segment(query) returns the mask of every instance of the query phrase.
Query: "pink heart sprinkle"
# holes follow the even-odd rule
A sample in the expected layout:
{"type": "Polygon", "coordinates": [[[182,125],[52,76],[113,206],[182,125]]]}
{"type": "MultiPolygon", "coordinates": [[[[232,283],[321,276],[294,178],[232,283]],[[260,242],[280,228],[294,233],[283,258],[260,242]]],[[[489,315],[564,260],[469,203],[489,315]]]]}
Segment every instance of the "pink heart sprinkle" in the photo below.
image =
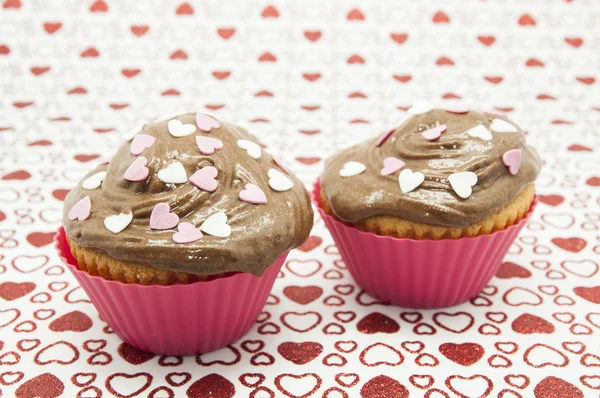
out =
{"type": "Polygon", "coordinates": [[[456,106],[451,106],[445,107],[445,110],[450,113],[459,114],[465,114],[469,112],[471,108],[465,105],[454,105],[456,106]]]}
{"type": "Polygon", "coordinates": [[[384,159],[384,166],[381,170],[381,175],[387,176],[392,174],[399,170],[405,166],[405,162],[397,158],[393,157],[388,157],[384,159]]]}
{"type": "Polygon", "coordinates": [[[429,141],[434,141],[438,139],[445,130],[446,132],[447,126],[444,124],[437,126],[429,129],[422,132],[422,136],[429,141]]]}
{"type": "Polygon", "coordinates": [[[503,163],[507,166],[510,174],[512,175],[516,175],[520,169],[522,158],[522,153],[521,149],[513,149],[508,151],[503,154],[502,159],[503,163]]]}
{"type": "Polygon", "coordinates": [[[77,202],[71,209],[68,214],[69,220],[73,220],[77,219],[78,221],[82,221],[87,219],[90,215],[91,211],[91,200],[88,195],[77,202]]]}
{"type": "Polygon", "coordinates": [[[197,113],[196,116],[196,123],[199,129],[203,131],[208,132],[213,128],[219,128],[221,125],[218,121],[211,117],[207,115],[201,113],[197,113]]]}
{"type": "Polygon", "coordinates": [[[239,200],[253,204],[263,204],[267,203],[267,199],[265,194],[256,184],[249,183],[245,185],[245,188],[239,194],[239,200]]]}
{"type": "Polygon", "coordinates": [[[217,182],[216,178],[218,171],[215,167],[211,166],[206,166],[199,170],[194,173],[189,179],[190,182],[200,189],[209,192],[214,192],[217,187],[217,182]]]}
{"type": "Polygon", "coordinates": [[[380,136],[377,141],[376,146],[379,147],[394,133],[396,129],[394,128],[380,135],[380,136]]]}
{"type": "Polygon", "coordinates": [[[155,137],[145,134],[137,134],[133,139],[130,146],[130,152],[135,156],[139,155],[146,149],[151,147],[155,143],[156,139],[155,137]]]}
{"type": "Polygon", "coordinates": [[[139,157],[133,161],[124,174],[124,178],[130,181],[135,181],[133,182],[141,181],[145,180],[149,174],[149,169],[146,167],[147,163],[147,159],[144,157],[139,157]]]}
{"type": "Polygon", "coordinates": [[[164,230],[174,228],[179,223],[179,219],[178,215],[170,212],[170,208],[169,204],[165,203],[160,203],[155,205],[151,213],[150,218],[150,225],[151,229],[160,230],[164,230]]]}
{"type": "Polygon", "coordinates": [[[173,241],[179,244],[189,243],[197,241],[203,238],[203,234],[193,224],[186,222],[181,222],[178,226],[178,232],[173,235],[173,241]]]}
{"type": "Polygon", "coordinates": [[[220,140],[215,138],[203,136],[196,136],[196,142],[197,146],[200,152],[205,155],[210,155],[214,153],[216,149],[221,149],[223,146],[223,142],[220,140]]]}

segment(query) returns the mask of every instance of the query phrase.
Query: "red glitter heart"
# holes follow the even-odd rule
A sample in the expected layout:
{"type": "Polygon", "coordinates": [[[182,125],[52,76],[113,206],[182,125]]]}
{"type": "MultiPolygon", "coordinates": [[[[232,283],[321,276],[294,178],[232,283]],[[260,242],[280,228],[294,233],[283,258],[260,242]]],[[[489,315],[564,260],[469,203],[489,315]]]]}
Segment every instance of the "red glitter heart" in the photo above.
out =
{"type": "Polygon", "coordinates": [[[288,342],[278,345],[278,351],[281,356],[287,360],[299,365],[307,363],[313,360],[321,354],[323,350],[323,346],[319,343],[315,342],[304,342],[300,343],[288,342]]]}
{"type": "Polygon", "coordinates": [[[33,232],[28,234],[26,240],[32,245],[39,248],[52,243],[53,238],[56,232],[33,232]]]}
{"type": "Polygon", "coordinates": [[[60,379],[49,373],[45,373],[31,379],[19,386],[19,387],[15,392],[15,397],[20,398],[36,397],[55,398],[61,396],[64,390],[64,385],[60,379]]]}
{"type": "Polygon", "coordinates": [[[131,380],[134,379],[145,379],[145,383],[137,390],[127,395],[131,397],[136,396],[144,391],[152,384],[153,376],[145,372],[132,374],[122,373],[116,373],[109,376],[106,380],[105,385],[108,391],[112,394],[116,396],[124,396],[121,392],[115,390],[111,382],[116,378],[123,378],[131,380]]]}
{"type": "Polygon", "coordinates": [[[26,180],[30,178],[31,178],[31,174],[28,172],[24,170],[18,170],[7,174],[2,177],[2,180],[26,180]]]}
{"type": "Polygon", "coordinates": [[[243,385],[250,388],[254,388],[258,386],[263,383],[266,379],[266,378],[263,374],[257,373],[245,373],[241,375],[240,375],[239,379],[242,384],[243,385]]]}
{"type": "Polygon", "coordinates": [[[406,387],[396,380],[384,375],[378,375],[364,384],[360,391],[361,397],[366,398],[375,397],[398,398],[404,398],[409,397],[409,392],[406,387]]]}
{"type": "Polygon", "coordinates": [[[458,364],[465,366],[469,366],[479,361],[484,354],[484,350],[482,346],[476,343],[464,343],[460,344],[450,343],[445,343],[439,346],[439,350],[445,357],[458,364]]]}
{"type": "Polygon", "coordinates": [[[501,264],[501,265],[497,273],[496,272],[496,277],[504,279],[517,278],[528,278],[532,276],[531,272],[525,268],[517,264],[510,262],[505,262],[501,264]]]}
{"type": "Polygon", "coordinates": [[[293,383],[297,386],[301,386],[303,389],[300,393],[299,397],[307,397],[311,396],[321,387],[322,381],[318,375],[314,373],[307,373],[296,375],[287,373],[285,374],[281,374],[276,377],[274,382],[277,388],[285,395],[289,397],[299,396],[287,390],[287,389],[282,385],[286,383],[284,379],[286,378],[290,378],[298,380],[302,380],[302,383],[293,383]],[[308,390],[310,387],[312,383],[313,385],[312,389],[308,390]]]}
{"type": "Polygon", "coordinates": [[[560,195],[538,195],[538,200],[543,203],[552,206],[557,206],[564,202],[564,197],[560,195]]]}
{"type": "Polygon", "coordinates": [[[314,249],[320,245],[322,244],[322,238],[318,236],[314,236],[312,235],[307,238],[307,240],[297,249],[303,252],[308,252],[314,249]]]}
{"type": "Polygon", "coordinates": [[[119,355],[126,361],[132,364],[137,365],[144,363],[155,357],[155,355],[141,350],[126,343],[119,344],[118,351],[119,355]]]}
{"type": "Polygon", "coordinates": [[[321,287],[312,285],[314,286],[288,286],[284,288],[283,292],[285,296],[299,304],[305,305],[310,303],[316,300],[323,294],[323,290],[321,287]]]}
{"type": "Polygon", "coordinates": [[[85,163],[99,158],[101,156],[98,154],[80,154],[74,156],[74,159],[80,162],[85,163]]]}
{"type": "Polygon", "coordinates": [[[167,374],[165,378],[168,384],[169,384],[174,387],[179,387],[187,383],[191,378],[191,374],[187,372],[173,372],[168,374],[167,374]]]}
{"type": "Polygon", "coordinates": [[[560,378],[552,376],[548,376],[538,383],[534,389],[535,398],[556,398],[560,397],[579,398],[583,398],[584,396],[583,392],[576,386],[560,378]]]}
{"type": "Polygon", "coordinates": [[[577,287],[573,289],[576,294],[584,299],[596,304],[600,304],[600,285],[593,287],[577,287]]]}
{"type": "Polygon", "coordinates": [[[396,321],[389,317],[383,314],[378,312],[374,312],[366,316],[359,321],[357,325],[357,329],[361,332],[366,334],[385,333],[390,334],[398,332],[400,329],[400,325],[396,321]]]}
{"type": "Polygon", "coordinates": [[[570,238],[553,238],[552,241],[555,245],[567,251],[575,253],[579,252],[584,249],[587,244],[586,240],[576,237],[570,238]]]}
{"type": "Polygon", "coordinates": [[[13,283],[15,282],[5,282],[0,285],[0,297],[7,301],[15,300],[28,294],[35,289],[36,285],[31,282],[13,283]]]}
{"type": "Polygon", "coordinates": [[[82,312],[78,311],[74,311],[63,315],[55,319],[50,323],[49,328],[51,330],[57,332],[69,331],[80,332],[86,331],[92,327],[92,321],[87,315],[82,312]]]}
{"type": "Polygon", "coordinates": [[[540,317],[531,314],[525,313],[516,318],[512,323],[512,329],[516,332],[522,334],[527,334],[540,333],[549,334],[554,333],[555,329],[553,324],[540,317]]]}

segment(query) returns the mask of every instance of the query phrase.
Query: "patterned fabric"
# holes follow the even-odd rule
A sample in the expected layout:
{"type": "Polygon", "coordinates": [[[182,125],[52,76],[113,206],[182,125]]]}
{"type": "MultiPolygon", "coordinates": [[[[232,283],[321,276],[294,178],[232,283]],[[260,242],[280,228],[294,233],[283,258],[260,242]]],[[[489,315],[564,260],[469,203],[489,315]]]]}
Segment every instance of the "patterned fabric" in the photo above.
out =
{"type": "Polygon", "coordinates": [[[600,130],[598,3],[582,1],[429,2],[401,1],[315,1],[227,2],[215,0],[181,2],[0,0],[0,353],[0,396],[115,396],[238,396],[343,397],[368,396],[493,397],[597,396],[600,385],[600,260],[600,130]],[[461,99],[482,108],[504,111],[527,130],[529,142],[537,148],[546,163],[537,185],[541,203],[496,276],[479,296],[461,306],[435,311],[417,311],[381,305],[356,287],[320,219],[306,244],[290,256],[255,327],[243,339],[217,352],[186,358],[153,356],[123,344],[103,321],[55,254],[51,239],[60,222],[64,195],[83,174],[122,143],[121,135],[137,123],[174,110],[200,110],[246,126],[308,185],[318,176],[328,154],[399,124],[414,98],[425,98],[442,105],[461,99]]]}

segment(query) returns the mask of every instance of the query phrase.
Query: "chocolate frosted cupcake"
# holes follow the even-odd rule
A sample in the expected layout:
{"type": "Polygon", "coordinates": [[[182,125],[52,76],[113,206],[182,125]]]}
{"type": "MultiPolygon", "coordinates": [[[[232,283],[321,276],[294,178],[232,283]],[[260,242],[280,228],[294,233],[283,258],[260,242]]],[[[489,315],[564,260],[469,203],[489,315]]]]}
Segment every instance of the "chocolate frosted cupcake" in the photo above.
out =
{"type": "Polygon", "coordinates": [[[412,116],[397,128],[340,152],[329,159],[315,193],[319,210],[323,213],[346,262],[360,284],[380,298],[408,306],[426,307],[451,305],[476,295],[492,276],[533,206],[535,193],[534,182],[539,172],[541,163],[536,151],[525,143],[525,134],[518,125],[502,115],[463,108],[435,109],[426,101],[419,101],[408,111],[412,116]],[[396,277],[406,271],[417,277],[416,286],[423,281],[431,294],[427,298],[419,288],[413,294],[392,292],[394,285],[382,293],[379,279],[360,283],[377,272],[375,264],[386,266],[396,277]],[[463,290],[437,291],[442,287],[444,277],[455,283],[462,274],[470,278],[466,286],[454,283],[463,290]],[[369,256],[357,259],[357,242],[366,240],[369,256]],[[439,273],[433,270],[436,256],[441,261],[439,273]],[[374,242],[386,245],[374,252],[374,242]],[[501,236],[505,245],[498,246],[501,236]]]}
{"type": "MultiPolygon", "coordinates": [[[[213,311],[234,311],[222,306],[231,304],[227,291],[231,290],[240,311],[249,310],[256,317],[289,250],[302,244],[310,232],[313,216],[308,194],[300,181],[277,163],[259,144],[255,138],[242,128],[218,121],[208,115],[191,113],[139,125],[126,136],[127,140],[107,164],[100,165],[88,174],[67,196],[64,207],[64,231],[67,243],[76,265],[78,279],[108,282],[121,282],[137,287],[165,285],[176,293],[188,284],[206,292],[209,286],[219,286],[216,294],[226,299],[212,298],[213,311]]],[[[111,322],[108,307],[103,315],[119,334],[118,321],[111,322]]],[[[88,293],[94,299],[95,293],[91,287],[88,293]]],[[[143,349],[158,350],[137,343],[143,349]]],[[[187,296],[184,300],[193,302],[193,297],[187,296]]]]}

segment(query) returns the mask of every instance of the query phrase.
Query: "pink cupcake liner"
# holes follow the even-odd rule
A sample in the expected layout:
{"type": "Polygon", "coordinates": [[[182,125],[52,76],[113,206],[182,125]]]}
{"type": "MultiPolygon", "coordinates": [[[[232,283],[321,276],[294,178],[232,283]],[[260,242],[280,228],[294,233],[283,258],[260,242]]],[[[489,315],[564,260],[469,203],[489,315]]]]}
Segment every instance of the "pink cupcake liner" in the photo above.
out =
{"type": "Polygon", "coordinates": [[[260,277],[247,273],[237,273],[225,277],[183,285],[171,285],[167,286],[130,284],[105,279],[80,270],[67,244],[64,228],[60,226],[54,240],[59,256],[78,281],[98,311],[100,315],[123,341],[142,350],[156,354],[171,355],[187,355],[203,353],[221,348],[239,339],[252,327],[264,305],[280,269],[284,262],[288,252],[283,253],[260,277]]]}
{"type": "Polygon", "coordinates": [[[527,222],[537,203],[537,199],[534,200],[527,215],[516,224],[497,232],[472,238],[429,240],[399,239],[362,231],[353,226],[337,220],[325,212],[319,205],[320,182],[316,181],[313,191],[313,200],[333,238],[348,269],[359,286],[372,296],[384,302],[411,308],[437,308],[453,306],[464,302],[476,296],[496,273],[510,247],[523,227],[527,222]]]}

